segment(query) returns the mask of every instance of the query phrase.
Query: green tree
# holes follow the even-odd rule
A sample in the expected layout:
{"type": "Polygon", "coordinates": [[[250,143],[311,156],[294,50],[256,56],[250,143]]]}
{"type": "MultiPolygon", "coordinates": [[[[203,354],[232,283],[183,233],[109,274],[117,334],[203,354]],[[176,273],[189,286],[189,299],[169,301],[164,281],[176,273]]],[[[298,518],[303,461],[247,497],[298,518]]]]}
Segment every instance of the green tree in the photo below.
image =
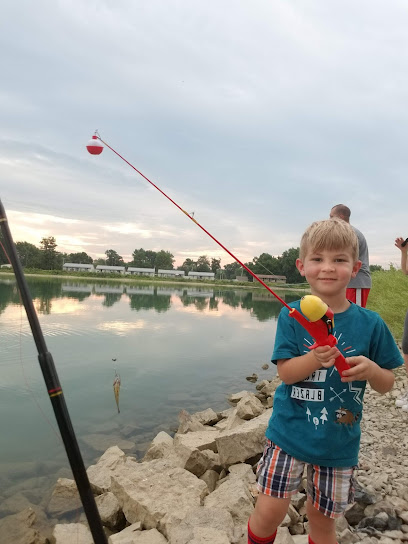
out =
{"type": "Polygon", "coordinates": [[[102,305],[106,307],[110,307],[112,306],[121,299],[122,294],[116,293],[106,293],[104,296],[104,300],[102,304],[102,305]]]}
{"type": "Polygon", "coordinates": [[[185,274],[188,275],[188,272],[197,270],[196,266],[196,262],[189,258],[186,258],[182,265],[177,268],[180,270],[184,270],[185,274]]]}
{"type": "Polygon", "coordinates": [[[254,257],[252,261],[253,265],[248,267],[257,274],[263,274],[282,275],[281,264],[280,259],[273,256],[267,253],[263,253],[258,257],[254,257]]]}
{"type": "Polygon", "coordinates": [[[77,253],[72,253],[67,255],[65,259],[65,262],[75,263],[82,264],[92,264],[94,259],[85,252],[79,252],[77,253]]]}
{"type": "Polygon", "coordinates": [[[6,249],[4,240],[3,235],[1,229],[0,231],[0,243],[1,241],[0,250],[0,265],[4,264],[8,264],[8,260],[6,255],[5,252],[6,249]],[[4,251],[3,249],[4,247],[4,251]]]}
{"type": "Polygon", "coordinates": [[[155,264],[156,257],[158,253],[152,250],[146,250],[146,257],[147,267],[152,268],[154,268],[155,264]]]}
{"type": "Polygon", "coordinates": [[[209,258],[205,255],[199,257],[196,264],[196,270],[199,272],[211,272],[211,268],[209,258]]]}
{"type": "Polygon", "coordinates": [[[280,258],[281,271],[281,275],[286,276],[287,283],[301,283],[306,280],[301,276],[296,267],[296,261],[299,257],[299,247],[296,248],[291,248],[283,252],[282,256],[280,258]]]}
{"type": "Polygon", "coordinates": [[[122,256],[121,256],[114,250],[110,249],[105,252],[106,258],[107,256],[106,263],[109,266],[124,266],[124,262],[122,256]]]}
{"type": "Polygon", "coordinates": [[[383,271],[384,270],[382,266],[381,265],[377,265],[373,264],[371,265],[369,265],[370,272],[381,271],[383,271]]]}
{"type": "Polygon", "coordinates": [[[212,258],[211,261],[211,271],[215,274],[217,274],[217,270],[220,270],[221,268],[221,259],[212,258]]]}
{"type": "Polygon", "coordinates": [[[129,265],[138,268],[153,268],[154,266],[156,256],[156,252],[149,250],[146,251],[142,248],[138,249],[135,249],[132,254],[133,260],[129,265]]]}
{"type": "Polygon", "coordinates": [[[55,238],[52,236],[46,237],[41,240],[40,245],[41,258],[40,261],[40,268],[47,270],[54,270],[58,268],[59,261],[58,256],[58,252],[56,251],[57,245],[55,238]]]}
{"type": "Polygon", "coordinates": [[[232,262],[224,266],[225,274],[225,279],[235,279],[236,275],[241,275],[241,268],[242,268],[240,264],[236,262],[232,262]]]}
{"type": "Polygon", "coordinates": [[[154,265],[154,266],[156,270],[161,269],[169,270],[173,269],[173,265],[175,260],[173,254],[172,255],[169,251],[161,250],[156,254],[154,265]]]}
{"type": "Polygon", "coordinates": [[[154,308],[156,312],[161,313],[165,312],[169,310],[171,306],[171,296],[167,295],[157,294],[157,289],[155,288],[153,295],[147,294],[133,294],[129,295],[131,309],[137,311],[149,309],[154,308]]]}
{"type": "Polygon", "coordinates": [[[42,265],[40,264],[41,258],[41,253],[40,249],[33,244],[26,242],[16,242],[16,249],[22,266],[28,268],[38,268],[42,265]]]}

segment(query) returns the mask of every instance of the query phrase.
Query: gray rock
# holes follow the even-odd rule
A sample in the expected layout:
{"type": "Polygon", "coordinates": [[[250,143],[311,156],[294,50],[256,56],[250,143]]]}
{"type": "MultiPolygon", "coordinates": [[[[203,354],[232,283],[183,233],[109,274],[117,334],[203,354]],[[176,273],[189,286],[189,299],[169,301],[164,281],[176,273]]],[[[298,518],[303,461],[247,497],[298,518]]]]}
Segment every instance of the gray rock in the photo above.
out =
{"type": "Polygon", "coordinates": [[[177,433],[179,434],[183,434],[191,432],[204,431],[208,429],[200,421],[196,416],[191,415],[185,410],[181,410],[179,414],[178,413],[179,427],[177,433]]]}
{"type": "Polygon", "coordinates": [[[57,482],[48,505],[47,510],[51,516],[60,517],[66,514],[77,510],[81,508],[81,500],[74,480],[63,478],[59,478],[57,482]]]}
{"type": "Polygon", "coordinates": [[[107,491],[107,493],[97,496],[95,500],[101,519],[102,523],[106,526],[113,530],[123,528],[125,524],[125,520],[124,516],[117,499],[113,493],[107,491]]]}
{"type": "Polygon", "coordinates": [[[126,463],[127,459],[124,452],[116,446],[114,446],[105,451],[105,453],[101,456],[96,465],[92,465],[87,469],[87,473],[93,492],[99,494],[110,491],[111,477],[117,469],[126,463]]]}
{"type": "Polygon", "coordinates": [[[271,410],[267,410],[261,416],[249,421],[238,427],[229,431],[223,431],[216,439],[216,444],[222,465],[227,466],[240,462],[244,462],[262,452],[265,444],[265,431],[271,414],[271,410]]]}
{"type": "Polygon", "coordinates": [[[189,511],[179,525],[171,529],[169,535],[169,542],[172,544],[188,544],[193,541],[204,542],[232,542],[234,535],[234,525],[232,516],[227,510],[223,509],[208,508],[200,506],[189,511]],[[205,529],[210,531],[206,533],[202,532],[205,529]],[[211,539],[207,541],[207,537],[211,537],[211,539]]]}
{"type": "Polygon", "coordinates": [[[376,529],[380,531],[384,531],[387,527],[388,515],[385,521],[383,518],[376,516],[372,517],[366,517],[362,519],[359,523],[356,530],[360,530],[364,528],[371,528],[376,529]]]}
{"type": "Polygon", "coordinates": [[[133,523],[140,521],[145,529],[157,528],[165,537],[173,525],[178,525],[190,509],[200,505],[208,492],[206,483],[184,469],[177,467],[165,460],[154,460],[146,463],[136,463],[126,464],[119,468],[112,476],[112,482],[111,489],[117,498],[128,522],[133,523]]]}
{"type": "Polygon", "coordinates": [[[204,425],[213,425],[218,422],[220,418],[218,414],[213,410],[209,408],[205,410],[194,414],[193,415],[198,421],[204,425]]]}
{"type": "Polygon", "coordinates": [[[212,470],[208,470],[199,478],[202,480],[206,483],[210,493],[215,490],[216,486],[217,483],[219,479],[219,475],[216,471],[212,470]]]}
{"type": "Polygon", "coordinates": [[[167,540],[160,532],[155,529],[146,530],[142,531],[138,528],[138,524],[135,524],[128,527],[119,533],[116,534],[109,537],[108,543],[111,544],[167,544],[167,540]]]}
{"type": "Polygon", "coordinates": [[[36,527],[37,519],[37,515],[33,508],[28,508],[23,511],[0,520],[0,542],[7,544],[48,544],[48,538],[36,527]]]}
{"type": "Polygon", "coordinates": [[[239,401],[237,405],[237,416],[243,420],[247,420],[252,419],[260,415],[264,412],[264,408],[260,400],[256,398],[254,394],[248,394],[239,401]]]}
{"type": "Polygon", "coordinates": [[[171,452],[173,448],[173,438],[167,433],[161,430],[156,436],[151,443],[143,458],[143,461],[149,461],[154,459],[158,459],[167,457],[171,452]]]}
{"type": "Polygon", "coordinates": [[[360,542],[360,538],[349,529],[345,528],[338,536],[338,539],[341,544],[353,544],[359,542],[360,542]]]}
{"type": "Polygon", "coordinates": [[[237,404],[241,398],[242,398],[248,394],[248,391],[242,391],[231,395],[228,397],[228,401],[232,404],[237,404]]]}
{"type": "Polygon", "coordinates": [[[254,509],[253,503],[253,499],[246,486],[242,481],[236,478],[232,478],[227,480],[208,496],[204,500],[204,504],[207,508],[211,508],[227,510],[232,516],[234,520],[234,523],[246,523],[254,509]]]}
{"type": "Polygon", "coordinates": [[[88,526],[78,523],[71,523],[69,524],[58,524],[54,527],[53,536],[55,540],[55,544],[73,544],[74,541],[77,544],[94,544],[93,538],[88,526]]]}

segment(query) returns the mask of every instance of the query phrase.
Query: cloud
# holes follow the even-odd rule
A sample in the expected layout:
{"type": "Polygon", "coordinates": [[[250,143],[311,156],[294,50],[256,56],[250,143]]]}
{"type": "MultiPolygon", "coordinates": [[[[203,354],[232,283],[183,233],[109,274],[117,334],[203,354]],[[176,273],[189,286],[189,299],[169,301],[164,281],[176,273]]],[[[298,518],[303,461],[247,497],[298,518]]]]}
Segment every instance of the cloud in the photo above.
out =
{"type": "Polygon", "coordinates": [[[392,242],[397,235],[406,236],[406,213],[400,197],[404,194],[408,167],[405,149],[408,39],[406,33],[408,15],[405,2],[392,0],[385,9],[379,1],[292,2],[245,2],[225,0],[215,3],[193,3],[182,0],[116,3],[106,0],[82,3],[71,0],[14,3],[4,0],[0,25],[0,59],[2,67],[2,89],[0,95],[0,193],[7,211],[12,213],[14,236],[30,241],[47,233],[56,237],[60,249],[76,247],[96,257],[110,247],[129,257],[135,248],[170,250],[178,259],[205,254],[221,257],[224,265],[232,259],[124,162],[107,148],[98,158],[86,154],[85,145],[96,128],[103,138],[173,199],[244,262],[263,251],[276,255],[297,244],[305,227],[315,219],[326,217],[332,205],[344,201],[352,210],[352,222],[366,235],[373,262],[385,265],[397,258],[392,242]]]}

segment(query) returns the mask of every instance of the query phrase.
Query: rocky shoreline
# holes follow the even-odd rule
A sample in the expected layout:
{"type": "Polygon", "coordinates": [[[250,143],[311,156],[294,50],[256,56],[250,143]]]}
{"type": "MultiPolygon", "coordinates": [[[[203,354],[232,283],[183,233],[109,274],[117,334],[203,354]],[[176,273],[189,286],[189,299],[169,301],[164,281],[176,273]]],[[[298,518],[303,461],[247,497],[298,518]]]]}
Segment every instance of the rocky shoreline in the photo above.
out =
{"type": "MultiPolygon", "coordinates": [[[[154,439],[141,460],[128,456],[116,446],[107,449],[95,465],[90,466],[87,472],[110,544],[208,544],[247,544],[246,523],[253,509],[257,494],[254,470],[264,445],[264,433],[273,405],[273,396],[280,379],[256,383],[256,393],[243,391],[229,397],[231,408],[219,413],[210,409],[191,415],[184,411],[180,412],[178,429],[174,436],[162,431],[154,439]]],[[[380,395],[367,387],[362,425],[363,430],[359,464],[357,474],[356,501],[337,524],[338,544],[360,543],[365,544],[397,544],[408,541],[408,458],[407,413],[395,406],[395,398],[399,396],[407,381],[404,368],[396,370],[396,385],[390,393],[380,395]]],[[[59,478],[44,511],[35,505],[0,520],[0,544],[94,544],[85,520],[74,480],[59,478]]],[[[279,529],[276,544],[307,544],[307,523],[305,512],[306,494],[301,490],[293,499],[288,515],[279,529]]]]}

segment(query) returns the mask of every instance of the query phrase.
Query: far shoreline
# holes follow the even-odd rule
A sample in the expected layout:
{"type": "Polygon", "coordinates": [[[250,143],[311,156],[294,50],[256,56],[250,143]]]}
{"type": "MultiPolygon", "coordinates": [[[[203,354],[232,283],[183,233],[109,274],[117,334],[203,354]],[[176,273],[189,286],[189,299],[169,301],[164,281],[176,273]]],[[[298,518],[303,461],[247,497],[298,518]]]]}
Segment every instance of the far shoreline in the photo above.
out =
{"type": "MultiPolygon", "coordinates": [[[[47,278],[86,281],[94,282],[99,281],[119,283],[157,284],[168,284],[176,286],[184,285],[207,286],[214,286],[227,288],[258,289],[265,289],[262,285],[254,282],[234,282],[234,280],[197,280],[184,280],[182,279],[177,281],[154,277],[148,279],[139,277],[137,279],[134,277],[99,277],[96,273],[92,276],[78,275],[74,274],[70,275],[39,273],[24,273],[25,277],[47,278]]],[[[272,283],[270,288],[274,291],[286,291],[304,293],[310,293],[310,287],[306,284],[298,284],[305,287],[294,287],[292,283],[287,287],[283,284],[276,284],[272,283]]],[[[0,270],[0,278],[3,276],[15,277],[14,272],[6,271],[0,270]]]]}

